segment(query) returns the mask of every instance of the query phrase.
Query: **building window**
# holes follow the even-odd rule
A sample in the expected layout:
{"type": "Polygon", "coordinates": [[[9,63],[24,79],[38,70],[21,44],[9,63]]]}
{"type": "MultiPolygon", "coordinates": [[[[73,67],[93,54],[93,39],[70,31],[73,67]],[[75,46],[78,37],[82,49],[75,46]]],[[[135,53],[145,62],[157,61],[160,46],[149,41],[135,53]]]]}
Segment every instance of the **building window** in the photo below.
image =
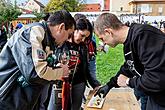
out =
{"type": "Polygon", "coordinates": [[[162,13],[163,11],[163,7],[158,7],[158,13],[162,13]]]}
{"type": "Polygon", "coordinates": [[[149,7],[149,12],[152,13],[152,7],[149,7]]]}
{"type": "Polygon", "coordinates": [[[140,9],[141,13],[149,13],[150,11],[150,5],[148,4],[141,4],[141,11],[140,9]]]}
{"type": "Polygon", "coordinates": [[[136,13],[136,6],[134,6],[133,9],[133,13],[136,13]]]}
{"type": "Polygon", "coordinates": [[[123,11],[123,7],[120,7],[120,11],[123,11]]]}
{"type": "Polygon", "coordinates": [[[137,13],[141,13],[141,5],[138,5],[137,8],[137,13]]]}

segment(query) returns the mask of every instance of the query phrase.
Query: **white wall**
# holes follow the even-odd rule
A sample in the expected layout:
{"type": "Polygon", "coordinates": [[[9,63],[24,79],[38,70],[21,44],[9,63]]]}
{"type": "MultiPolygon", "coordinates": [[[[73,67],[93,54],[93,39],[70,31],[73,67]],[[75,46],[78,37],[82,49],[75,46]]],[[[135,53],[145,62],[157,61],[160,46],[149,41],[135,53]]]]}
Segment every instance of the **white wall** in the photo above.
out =
{"type": "Polygon", "coordinates": [[[162,20],[165,21],[165,16],[144,16],[144,21],[154,22],[156,20],[158,22],[162,20]]]}
{"type": "MultiPolygon", "coordinates": [[[[103,13],[105,12],[71,12],[72,17],[73,16],[77,13],[84,14],[91,22],[96,20],[98,16],[102,14],[103,13]]],[[[109,12],[108,10],[107,12],[109,12]]],[[[114,14],[116,14],[115,12],[114,14]]]]}
{"type": "Polygon", "coordinates": [[[37,10],[38,13],[40,13],[40,6],[35,2],[33,1],[35,0],[29,0],[27,4],[25,5],[24,9],[31,10],[29,11],[33,11],[37,10]],[[30,6],[30,4],[31,4],[31,5],[30,6]]]}
{"type": "Polygon", "coordinates": [[[129,0],[110,0],[110,10],[111,12],[115,12],[120,11],[120,8],[123,7],[123,11],[128,12],[130,12],[130,5],[128,3],[131,1],[129,0]]]}

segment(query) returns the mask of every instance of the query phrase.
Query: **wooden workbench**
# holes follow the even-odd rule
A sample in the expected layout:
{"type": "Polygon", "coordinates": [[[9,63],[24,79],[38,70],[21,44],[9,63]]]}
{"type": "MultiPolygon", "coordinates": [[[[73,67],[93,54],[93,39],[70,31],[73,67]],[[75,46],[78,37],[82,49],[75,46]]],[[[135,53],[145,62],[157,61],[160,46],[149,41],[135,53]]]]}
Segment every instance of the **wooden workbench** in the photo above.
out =
{"type": "Polygon", "coordinates": [[[118,88],[116,89],[117,88],[113,89],[108,93],[106,97],[102,108],[101,109],[91,108],[87,107],[87,105],[89,101],[93,94],[93,93],[91,90],[87,99],[87,102],[84,108],[84,110],[140,110],[140,107],[138,102],[135,97],[132,89],[126,88],[118,88]]]}

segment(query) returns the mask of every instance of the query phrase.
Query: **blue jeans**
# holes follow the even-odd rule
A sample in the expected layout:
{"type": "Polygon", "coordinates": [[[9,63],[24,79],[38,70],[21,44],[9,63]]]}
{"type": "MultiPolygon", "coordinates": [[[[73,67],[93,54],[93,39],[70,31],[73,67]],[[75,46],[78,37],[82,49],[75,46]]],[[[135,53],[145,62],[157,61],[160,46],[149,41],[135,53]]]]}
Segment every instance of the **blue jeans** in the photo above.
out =
{"type": "Polygon", "coordinates": [[[61,110],[62,108],[62,97],[60,97],[60,95],[62,92],[62,88],[56,88],[55,85],[55,83],[52,87],[50,99],[49,104],[47,110],[61,110]]]}
{"type": "Polygon", "coordinates": [[[71,106],[71,110],[81,110],[81,106],[83,97],[85,90],[85,83],[84,82],[79,84],[73,85],[72,84],[71,97],[71,104],[72,102],[71,106]]]}
{"type": "Polygon", "coordinates": [[[156,103],[155,102],[151,97],[148,97],[147,106],[146,105],[146,110],[165,110],[165,107],[163,106],[161,106],[156,103]]]}
{"type": "Polygon", "coordinates": [[[94,59],[92,60],[90,60],[89,63],[88,68],[91,76],[94,81],[98,80],[96,78],[96,60],[94,59]]]}
{"type": "Polygon", "coordinates": [[[147,100],[148,100],[148,96],[143,93],[144,92],[137,90],[135,87],[134,89],[134,93],[138,101],[139,100],[140,100],[141,106],[141,110],[146,110],[147,100]]]}

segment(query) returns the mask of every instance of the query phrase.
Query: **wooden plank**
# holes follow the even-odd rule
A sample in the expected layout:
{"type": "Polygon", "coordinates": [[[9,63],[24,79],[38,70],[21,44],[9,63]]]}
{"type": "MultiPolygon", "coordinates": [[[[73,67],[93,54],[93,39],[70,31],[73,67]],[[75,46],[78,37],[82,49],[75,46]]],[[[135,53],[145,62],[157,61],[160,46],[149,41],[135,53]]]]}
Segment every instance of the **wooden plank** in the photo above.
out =
{"type": "Polygon", "coordinates": [[[116,89],[112,89],[107,95],[104,103],[102,108],[101,109],[91,108],[87,107],[87,105],[89,101],[93,94],[93,93],[91,90],[87,99],[87,102],[85,106],[84,110],[140,110],[140,106],[139,106],[138,102],[135,97],[132,89],[124,88],[116,88],[118,89],[114,88],[116,89]]]}

